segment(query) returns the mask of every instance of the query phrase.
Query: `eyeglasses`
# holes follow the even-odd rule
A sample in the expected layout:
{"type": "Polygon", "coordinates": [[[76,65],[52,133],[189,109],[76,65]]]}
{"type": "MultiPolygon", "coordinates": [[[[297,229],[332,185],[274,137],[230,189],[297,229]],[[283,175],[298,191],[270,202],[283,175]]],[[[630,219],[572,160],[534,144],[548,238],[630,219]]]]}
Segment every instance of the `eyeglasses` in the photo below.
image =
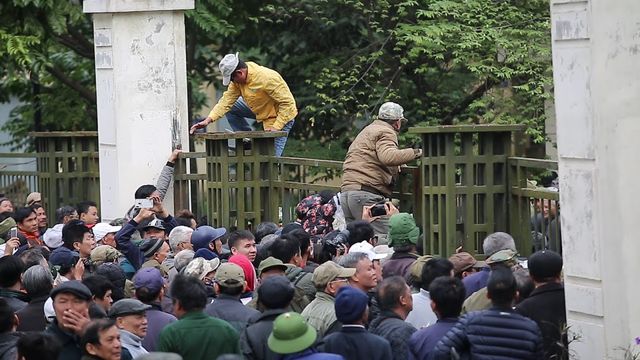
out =
{"type": "Polygon", "coordinates": [[[347,278],[337,278],[332,281],[329,283],[340,282],[347,282],[350,280],[347,278]]]}

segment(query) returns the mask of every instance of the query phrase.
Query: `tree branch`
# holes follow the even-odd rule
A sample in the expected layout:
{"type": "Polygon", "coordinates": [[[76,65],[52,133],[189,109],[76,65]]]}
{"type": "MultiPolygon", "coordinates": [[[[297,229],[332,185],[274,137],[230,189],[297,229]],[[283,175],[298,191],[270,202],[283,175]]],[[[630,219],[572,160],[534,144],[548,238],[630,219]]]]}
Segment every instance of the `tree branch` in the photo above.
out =
{"type": "Polygon", "coordinates": [[[59,80],[70,88],[76,91],[83,98],[92,104],[96,104],[96,96],[95,92],[88,89],[78,82],[74,80],[69,77],[60,69],[56,67],[52,66],[47,66],[46,69],[50,74],[59,80]]]}
{"type": "Polygon", "coordinates": [[[441,125],[452,125],[454,118],[462,112],[474,101],[480,98],[489,90],[499,82],[490,78],[487,78],[484,82],[474,88],[474,90],[468,95],[446,115],[444,116],[440,122],[441,125]]]}

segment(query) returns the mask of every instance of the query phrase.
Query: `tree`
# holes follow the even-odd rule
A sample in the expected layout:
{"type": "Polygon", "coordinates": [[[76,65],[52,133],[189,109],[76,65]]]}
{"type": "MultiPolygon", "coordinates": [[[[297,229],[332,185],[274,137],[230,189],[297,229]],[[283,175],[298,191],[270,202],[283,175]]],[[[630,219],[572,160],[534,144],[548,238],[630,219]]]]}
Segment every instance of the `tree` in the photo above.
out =
{"type": "Polygon", "coordinates": [[[404,106],[412,124],[493,123],[523,123],[529,125],[528,131],[540,142],[544,137],[544,100],[550,95],[544,90],[551,85],[550,27],[548,2],[540,0],[524,1],[482,0],[453,1],[445,0],[413,0],[398,2],[384,1],[328,0],[317,2],[281,0],[263,7],[260,22],[276,29],[268,34],[280,34],[269,39],[272,43],[270,58],[280,60],[286,74],[291,74],[302,110],[301,117],[308,119],[311,127],[308,135],[331,138],[353,127],[357,129],[370,120],[381,103],[388,100],[396,100],[404,106]],[[293,28],[301,30],[296,32],[286,31],[293,28]],[[296,72],[300,64],[307,64],[296,72]]]}
{"type": "Polygon", "coordinates": [[[17,97],[22,104],[12,111],[9,121],[2,130],[9,131],[13,136],[12,144],[17,147],[28,144],[27,134],[32,131],[59,130],[96,130],[96,108],[95,79],[93,67],[93,45],[86,34],[91,34],[92,28],[91,23],[77,2],[69,1],[54,1],[14,0],[0,4],[0,60],[4,64],[0,69],[0,101],[6,101],[11,97],[17,97]]]}

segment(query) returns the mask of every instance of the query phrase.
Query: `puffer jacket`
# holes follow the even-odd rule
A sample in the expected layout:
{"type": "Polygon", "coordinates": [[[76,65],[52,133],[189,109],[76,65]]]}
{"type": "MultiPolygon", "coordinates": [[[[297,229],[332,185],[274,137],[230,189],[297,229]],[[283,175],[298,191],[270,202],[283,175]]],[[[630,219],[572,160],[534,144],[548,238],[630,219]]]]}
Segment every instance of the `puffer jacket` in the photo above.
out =
{"type": "Polygon", "coordinates": [[[370,333],[383,337],[389,342],[393,351],[393,360],[401,360],[408,359],[409,353],[409,341],[413,333],[418,330],[410,324],[404,321],[401,317],[394,313],[388,310],[386,311],[382,311],[379,316],[370,323],[369,328],[370,333]]]}
{"type": "Polygon", "coordinates": [[[503,309],[493,308],[488,310],[474,312],[464,315],[459,321],[437,344],[432,353],[432,359],[450,360],[453,349],[461,356],[468,355],[472,359],[484,360],[493,359],[544,359],[541,334],[536,322],[516,313],[511,309],[503,309]]]}
{"type": "Polygon", "coordinates": [[[378,190],[380,194],[389,197],[392,193],[394,180],[398,174],[398,166],[405,164],[415,159],[415,153],[413,149],[398,149],[397,133],[389,123],[379,120],[375,120],[360,132],[349,147],[343,167],[342,191],[353,190],[362,190],[362,186],[378,190]]]}

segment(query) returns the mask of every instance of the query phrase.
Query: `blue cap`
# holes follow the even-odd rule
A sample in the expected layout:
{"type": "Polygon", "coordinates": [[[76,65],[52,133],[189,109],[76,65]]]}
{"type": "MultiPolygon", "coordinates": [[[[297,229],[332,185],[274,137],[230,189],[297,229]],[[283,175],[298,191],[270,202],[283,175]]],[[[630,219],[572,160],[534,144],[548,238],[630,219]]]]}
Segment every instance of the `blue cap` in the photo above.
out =
{"type": "Polygon", "coordinates": [[[160,271],[156,268],[150,267],[142,268],[136,272],[133,278],[133,281],[135,289],[146,288],[152,293],[160,291],[164,285],[164,279],[160,271]]]}
{"type": "Polygon", "coordinates": [[[50,255],[49,260],[50,264],[56,266],[72,266],[76,263],[79,258],[79,253],[71,250],[65,247],[59,247],[54,250],[50,255]]]}
{"type": "Polygon", "coordinates": [[[226,229],[222,227],[220,228],[214,228],[210,226],[201,226],[194,230],[191,237],[191,242],[193,246],[194,251],[204,248],[208,248],[208,245],[213,241],[225,235],[226,233],[226,229]]]}
{"type": "Polygon", "coordinates": [[[369,299],[366,293],[359,289],[347,286],[339,289],[335,299],[335,309],[337,320],[344,324],[350,324],[362,318],[362,316],[368,305],[369,299]]]}

